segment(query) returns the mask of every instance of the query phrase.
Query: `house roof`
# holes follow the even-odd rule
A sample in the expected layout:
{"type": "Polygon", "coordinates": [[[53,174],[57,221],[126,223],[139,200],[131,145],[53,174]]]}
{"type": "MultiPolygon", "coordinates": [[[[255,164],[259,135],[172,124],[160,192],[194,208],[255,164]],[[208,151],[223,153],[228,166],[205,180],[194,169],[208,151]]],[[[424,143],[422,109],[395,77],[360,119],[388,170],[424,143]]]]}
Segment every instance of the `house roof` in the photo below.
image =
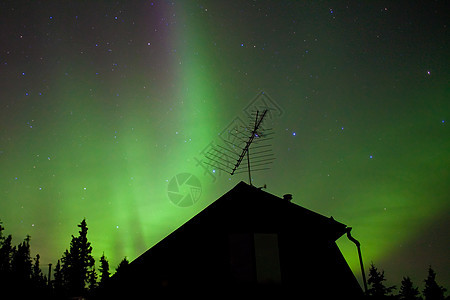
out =
{"type": "Polygon", "coordinates": [[[200,212],[134,261],[136,263],[151,253],[153,248],[158,248],[158,244],[163,244],[182,235],[186,236],[193,232],[202,232],[209,231],[235,233],[284,233],[293,234],[318,241],[334,241],[346,233],[346,225],[336,221],[332,218],[321,215],[289,201],[247,184],[241,181],[236,186],[200,212]]]}
{"type": "Polygon", "coordinates": [[[291,231],[297,232],[302,231],[302,234],[320,235],[325,239],[334,241],[345,233],[347,226],[331,218],[312,211],[287,200],[274,195],[241,181],[232,189],[195,216],[188,222],[200,224],[204,222],[216,226],[217,230],[225,229],[228,231],[233,230],[238,232],[247,229],[254,232],[291,231]]]}
{"type": "MultiPolygon", "coordinates": [[[[201,283],[202,289],[211,284],[228,284],[234,281],[228,263],[240,255],[228,257],[231,245],[230,241],[262,233],[266,237],[275,235],[284,244],[283,261],[288,263],[283,267],[287,285],[293,282],[304,282],[313,291],[324,281],[329,286],[339,289],[343,287],[355,287],[360,296],[361,289],[334,242],[347,231],[347,226],[330,218],[317,213],[243,182],[240,182],[233,188],[133,261],[125,268],[111,277],[102,292],[116,297],[122,293],[127,295],[131,292],[140,293],[151,285],[163,287],[167,284],[175,286],[179,284],[197,287],[201,283]],[[317,270],[328,269],[325,277],[317,270]],[[300,264],[302,269],[305,274],[297,271],[300,264]]],[[[247,249],[240,244],[239,249],[247,249]]],[[[297,287],[297,283],[292,286],[297,287]]]]}

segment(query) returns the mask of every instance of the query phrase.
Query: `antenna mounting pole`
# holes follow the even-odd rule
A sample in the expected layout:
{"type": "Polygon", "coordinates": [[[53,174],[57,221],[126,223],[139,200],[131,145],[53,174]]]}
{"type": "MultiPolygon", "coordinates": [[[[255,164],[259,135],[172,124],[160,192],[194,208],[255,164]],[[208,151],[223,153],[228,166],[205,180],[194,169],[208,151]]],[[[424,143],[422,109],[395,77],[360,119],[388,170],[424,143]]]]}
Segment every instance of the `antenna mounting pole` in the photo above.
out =
{"type": "Polygon", "coordinates": [[[250,163],[249,150],[247,150],[247,158],[248,172],[249,180],[249,184],[252,185],[251,174],[250,167],[250,163]]]}

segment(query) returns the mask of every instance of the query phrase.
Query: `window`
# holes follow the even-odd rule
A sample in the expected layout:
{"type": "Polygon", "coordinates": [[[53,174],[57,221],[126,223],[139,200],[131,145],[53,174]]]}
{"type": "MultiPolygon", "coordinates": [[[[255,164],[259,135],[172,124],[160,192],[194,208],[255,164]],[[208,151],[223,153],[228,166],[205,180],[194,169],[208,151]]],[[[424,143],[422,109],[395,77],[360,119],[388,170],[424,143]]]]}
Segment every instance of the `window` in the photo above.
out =
{"type": "Polygon", "coordinates": [[[257,281],[259,283],[280,283],[281,281],[280,261],[279,254],[278,238],[278,234],[272,233],[267,234],[263,233],[255,233],[254,236],[255,260],[257,281]]]}
{"type": "Polygon", "coordinates": [[[274,233],[240,233],[229,235],[230,265],[232,278],[238,282],[278,283],[281,283],[281,275],[278,242],[278,234],[274,233]]]}

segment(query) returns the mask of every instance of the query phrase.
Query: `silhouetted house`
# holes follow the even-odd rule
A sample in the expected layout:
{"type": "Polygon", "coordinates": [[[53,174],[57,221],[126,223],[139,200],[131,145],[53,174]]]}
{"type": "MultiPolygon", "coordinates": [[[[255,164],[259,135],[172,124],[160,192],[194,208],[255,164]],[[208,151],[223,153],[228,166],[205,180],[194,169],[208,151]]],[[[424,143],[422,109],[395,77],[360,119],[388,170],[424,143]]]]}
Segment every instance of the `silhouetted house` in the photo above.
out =
{"type": "Polygon", "coordinates": [[[189,293],[205,296],[232,295],[239,298],[240,293],[263,293],[267,295],[273,292],[280,296],[285,292],[290,292],[290,298],[303,299],[359,299],[362,295],[362,290],[335,242],[340,237],[346,233],[347,227],[331,218],[326,217],[290,202],[290,195],[280,198],[240,181],[235,187],[132,262],[123,272],[112,277],[105,291],[111,296],[126,295],[150,295],[156,292],[170,292],[189,293]]]}

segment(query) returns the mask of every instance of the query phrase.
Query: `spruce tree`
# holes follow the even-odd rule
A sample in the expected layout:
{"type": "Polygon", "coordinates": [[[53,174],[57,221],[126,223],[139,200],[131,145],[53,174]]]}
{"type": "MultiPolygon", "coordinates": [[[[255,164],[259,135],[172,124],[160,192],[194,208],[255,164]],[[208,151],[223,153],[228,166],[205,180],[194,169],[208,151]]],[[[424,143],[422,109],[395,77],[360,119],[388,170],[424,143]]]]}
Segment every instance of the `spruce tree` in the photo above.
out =
{"type": "Polygon", "coordinates": [[[99,269],[100,273],[100,286],[104,286],[105,282],[107,281],[110,276],[109,267],[109,263],[103,252],[102,258],[101,256],[100,261],[100,265],[99,269]]]}
{"type": "Polygon", "coordinates": [[[27,236],[23,242],[19,244],[15,250],[12,255],[11,264],[11,269],[10,278],[8,278],[8,287],[11,291],[15,291],[14,296],[19,299],[24,299],[30,297],[31,290],[32,260],[30,256],[30,236],[27,236]]]}
{"type": "Polygon", "coordinates": [[[94,266],[89,272],[88,270],[88,281],[89,291],[92,292],[96,289],[98,285],[97,280],[98,277],[94,266]]]}
{"type": "Polygon", "coordinates": [[[58,260],[54,270],[54,279],[52,283],[53,288],[55,295],[59,296],[61,298],[64,293],[65,285],[63,271],[61,266],[61,262],[62,261],[58,260]]]}
{"type": "Polygon", "coordinates": [[[70,295],[75,296],[81,296],[86,294],[86,286],[89,282],[89,276],[94,267],[95,261],[92,255],[92,247],[87,238],[87,234],[88,230],[86,221],[84,218],[78,227],[80,227],[79,236],[76,237],[72,235],[72,239],[70,245],[70,249],[66,250],[61,260],[62,262],[62,269],[63,277],[70,295]]]}
{"type": "Polygon", "coordinates": [[[37,295],[41,294],[41,295],[45,292],[46,286],[46,279],[42,272],[40,268],[40,255],[36,253],[36,256],[34,264],[32,268],[31,278],[33,289],[34,287],[34,294],[37,295]]]}
{"type": "Polygon", "coordinates": [[[17,284],[22,284],[28,285],[31,278],[32,268],[32,262],[30,254],[30,236],[27,236],[24,241],[17,246],[17,250],[13,254],[11,267],[14,279],[17,284]]]}
{"type": "Polygon", "coordinates": [[[4,228],[1,222],[0,223],[0,279],[6,278],[10,276],[9,275],[11,271],[11,263],[13,255],[15,251],[15,247],[12,246],[12,237],[13,236],[9,235],[6,237],[3,236],[3,232],[4,228]]]}
{"type": "Polygon", "coordinates": [[[0,221],[0,288],[1,286],[4,294],[5,292],[3,287],[10,287],[15,282],[12,276],[12,259],[15,252],[15,247],[11,246],[12,238],[11,234],[6,237],[3,236],[3,232],[4,228],[0,221]]]}
{"type": "Polygon", "coordinates": [[[384,275],[384,271],[379,272],[372,262],[370,269],[369,270],[369,274],[368,285],[369,283],[370,287],[368,290],[368,295],[372,297],[374,299],[380,299],[384,298],[390,294],[395,288],[395,286],[386,287],[383,282],[387,280],[385,279],[384,275]]]}
{"type": "Polygon", "coordinates": [[[32,277],[33,282],[38,283],[46,282],[45,281],[44,276],[40,268],[40,255],[36,253],[35,262],[32,268],[31,279],[32,277]]]}
{"type": "Polygon", "coordinates": [[[402,300],[418,300],[422,299],[419,292],[418,288],[414,286],[410,278],[408,277],[403,277],[399,293],[399,299],[402,300]]]}
{"type": "Polygon", "coordinates": [[[436,274],[434,270],[429,266],[427,279],[425,279],[425,286],[423,292],[423,294],[425,298],[425,300],[441,300],[445,299],[444,292],[445,294],[446,289],[443,287],[438,285],[436,281],[436,274]]]}
{"type": "Polygon", "coordinates": [[[129,265],[129,262],[125,256],[124,258],[119,264],[116,269],[116,273],[118,273],[118,274],[129,265]]]}

